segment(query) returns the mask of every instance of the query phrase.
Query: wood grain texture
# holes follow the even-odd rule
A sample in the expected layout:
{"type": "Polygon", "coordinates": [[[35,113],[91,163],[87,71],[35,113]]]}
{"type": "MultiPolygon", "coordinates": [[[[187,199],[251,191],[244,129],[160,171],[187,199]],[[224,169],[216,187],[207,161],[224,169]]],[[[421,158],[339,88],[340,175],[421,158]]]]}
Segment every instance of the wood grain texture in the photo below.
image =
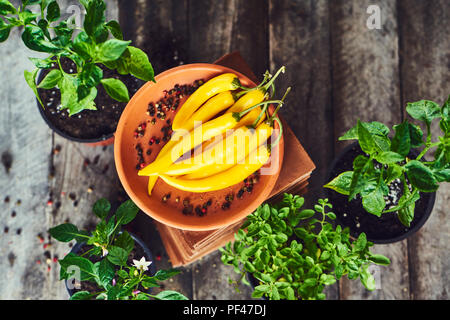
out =
{"type": "Polygon", "coordinates": [[[48,165],[52,142],[50,131],[41,118],[37,109],[36,101],[23,76],[24,70],[32,70],[33,66],[27,57],[32,56],[31,52],[24,48],[17,29],[11,32],[9,41],[0,45],[0,78],[2,82],[0,89],[0,152],[3,164],[0,168],[0,271],[0,299],[38,299],[42,297],[52,297],[52,292],[46,292],[46,287],[51,281],[45,265],[37,266],[35,260],[41,258],[44,251],[36,237],[38,233],[46,231],[47,218],[45,205],[49,187],[48,178],[49,169],[48,165]]]}
{"type": "MultiPolygon", "coordinates": [[[[356,0],[352,1],[331,1],[331,33],[333,72],[333,107],[336,138],[355,125],[358,119],[365,121],[380,121],[389,126],[401,122],[399,80],[398,69],[399,71],[397,24],[396,20],[397,14],[395,2],[391,1],[365,1],[356,0]],[[369,5],[378,5],[381,11],[381,29],[370,30],[365,24],[369,16],[366,12],[369,5]]],[[[379,270],[379,278],[381,282],[381,288],[372,292],[367,292],[359,281],[351,281],[344,279],[340,284],[340,299],[409,299],[409,287],[407,249],[406,240],[398,243],[388,245],[376,246],[374,250],[390,258],[392,262],[390,266],[379,270]]],[[[339,151],[345,144],[336,141],[336,147],[339,151]]]]}
{"type": "Polygon", "coordinates": [[[267,2],[255,0],[233,0],[219,1],[198,0],[189,2],[189,22],[188,26],[189,34],[189,62],[207,62],[215,60],[227,53],[235,51],[239,51],[243,57],[248,63],[256,76],[261,80],[263,73],[268,69],[268,52],[267,31],[268,27],[267,22],[267,2]]]}
{"type": "MultiPolygon", "coordinates": [[[[432,100],[442,104],[450,94],[450,41],[449,37],[450,31],[449,25],[440,23],[450,19],[448,1],[399,1],[400,47],[402,89],[402,106],[409,102],[425,99],[432,100]]],[[[448,299],[450,289],[449,285],[450,265],[450,224],[447,216],[450,197],[450,183],[443,183],[437,193],[434,209],[429,219],[421,230],[408,240],[409,251],[411,295],[411,299],[448,299]]],[[[436,121],[431,131],[434,137],[442,134],[436,121]]]]}
{"type": "MultiPolygon", "coordinates": [[[[188,50],[189,62],[211,62],[230,52],[238,50],[259,79],[267,68],[267,34],[266,13],[267,7],[265,2],[258,1],[232,0],[211,2],[211,1],[189,1],[188,28],[189,45],[188,50]]],[[[211,299],[230,299],[233,295],[234,290],[225,280],[229,277],[235,277],[233,269],[222,265],[218,256],[204,259],[197,263],[193,270],[205,270],[199,273],[193,272],[193,288],[194,298],[211,299]],[[211,277],[207,274],[216,274],[219,273],[222,280],[222,289],[218,290],[218,284],[215,276],[211,277]],[[207,259],[212,259],[217,268],[212,268],[207,259]]],[[[251,292],[247,290],[238,296],[234,294],[234,298],[251,298],[251,292]]]]}
{"type": "Polygon", "coordinates": [[[188,63],[189,55],[188,44],[189,46],[188,25],[188,11],[187,0],[159,0],[155,1],[139,0],[119,0],[120,22],[124,32],[124,37],[133,41],[133,45],[137,46],[147,53],[155,69],[156,74],[178,65],[188,63]]]}
{"type": "MultiPolygon", "coordinates": [[[[271,70],[275,70],[282,66],[286,66],[286,73],[281,75],[277,81],[278,99],[289,85],[293,89],[287,98],[286,103],[281,110],[282,115],[301,142],[317,167],[311,177],[309,190],[306,203],[309,208],[314,204],[318,197],[323,196],[323,191],[322,187],[325,181],[326,169],[334,156],[333,145],[334,140],[331,98],[331,59],[329,15],[329,3],[325,1],[269,1],[269,18],[270,64],[271,70]]],[[[338,298],[337,284],[329,288],[326,296],[330,299],[338,298]]]]}

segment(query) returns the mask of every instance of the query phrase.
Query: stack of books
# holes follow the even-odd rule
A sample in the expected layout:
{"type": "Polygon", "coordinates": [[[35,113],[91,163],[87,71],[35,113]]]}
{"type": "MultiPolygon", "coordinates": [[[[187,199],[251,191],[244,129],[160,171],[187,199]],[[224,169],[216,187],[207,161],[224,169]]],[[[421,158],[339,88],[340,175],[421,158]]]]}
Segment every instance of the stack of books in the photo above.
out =
{"type": "MultiPolygon", "coordinates": [[[[227,243],[234,240],[234,234],[238,231],[244,220],[228,226],[216,230],[202,231],[191,231],[174,228],[155,221],[159,233],[173,267],[185,266],[222,247],[227,243]]],[[[283,120],[285,149],[283,163],[279,177],[275,186],[267,202],[277,201],[282,197],[284,193],[303,194],[307,191],[308,181],[312,172],[316,167],[292,131],[283,120]]],[[[255,76],[238,52],[234,52],[221,58],[214,63],[228,67],[240,72],[256,82],[258,81],[255,76]]]]}

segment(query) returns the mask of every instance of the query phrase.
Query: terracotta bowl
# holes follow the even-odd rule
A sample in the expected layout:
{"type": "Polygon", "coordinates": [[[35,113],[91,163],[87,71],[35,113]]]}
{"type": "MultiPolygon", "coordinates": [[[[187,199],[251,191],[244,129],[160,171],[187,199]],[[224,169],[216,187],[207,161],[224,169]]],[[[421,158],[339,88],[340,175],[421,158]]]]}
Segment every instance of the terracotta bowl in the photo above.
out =
{"type": "Polygon", "coordinates": [[[251,193],[245,191],[241,198],[236,197],[239,190],[244,186],[243,182],[225,189],[212,192],[196,193],[181,191],[166,184],[163,180],[159,178],[150,197],[147,192],[148,177],[138,177],[136,166],[139,158],[135,147],[140,144],[144,150],[145,164],[151,163],[156,157],[164,143],[151,146],[151,154],[147,155],[146,150],[150,148],[148,141],[153,137],[162,137],[161,128],[166,125],[168,119],[173,120],[175,112],[168,111],[166,120],[157,120],[155,125],[150,124],[152,117],[146,114],[149,102],[156,102],[165,96],[165,90],[169,90],[177,84],[181,85],[194,83],[198,79],[208,80],[222,73],[233,72],[238,76],[244,86],[252,87],[257,85],[239,72],[222,66],[211,64],[191,64],[170,69],[156,76],[156,83],[149,82],[140,89],[132,98],[123,112],[116,131],[114,144],[115,162],[119,177],[127,193],[140,209],[156,220],[169,226],[185,230],[203,231],[216,229],[230,225],[243,219],[257,208],[270,194],[280,173],[284,150],[284,141],[282,137],[278,145],[272,152],[269,160],[263,169],[275,164],[276,169],[269,174],[261,175],[259,181],[255,184],[251,193]],[[195,211],[191,214],[182,214],[184,200],[188,200],[194,208],[211,200],[206,215],[198,216],[195,211]],[[148,123],[143,136],[137,138],[133,135],[137,127],[144,122],[148,123]],[[235,194],[234,199],[228,209],[224,210],[222,206],[228,194],[235,194]],[[162,201],[163,197],[170,193],[170,197],[166,202],[162,201]]]}

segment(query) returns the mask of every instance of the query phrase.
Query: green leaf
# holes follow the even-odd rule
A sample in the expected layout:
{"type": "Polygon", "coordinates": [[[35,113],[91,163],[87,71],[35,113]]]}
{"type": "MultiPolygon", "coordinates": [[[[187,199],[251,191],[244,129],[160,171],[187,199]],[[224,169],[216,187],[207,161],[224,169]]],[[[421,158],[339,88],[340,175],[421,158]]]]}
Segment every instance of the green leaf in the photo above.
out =
{"type": "Polygon", "coordinates": [[[109,33],[104,25],[105,21],[105,15],[106,5],[103,0],[92,0],[88,1],[83,1],[82,3],[86,9],[86,14],[84,22],[84,27],[86,32],[95,42],[100,43],[104,42],[107,38],[109,33]]]}
{"type": "Polygon", "coordinates": [[[74,255],[66,255],[63,260],[59,260],[62,269],[65,271],[78,269],[80,273],[79,272],[80,277],[79,281],[86,281],[94,279],[97,277],[95,270],[94,264],[89,260],[85,258],[74,255]]]}
{"type": "Polygon", "coordinates": [[[361,233],[358,237],[356,241],[354,243],[354,248],[356,252],[362,252],[366,248],[368,241],[367,243],[367,238],[365,233],[361,233]]]}
{"type": "Polygon", "coordinates": [[[55,32],[56,36],[52,41],[62,47],[64,47],[68,46],[71,42],[72,36],[74,31],[73,29],[68,27],[66,22],[62,21],[59,25],[53,28],[55,32]]]}
{"type": "Polygon", "coordinates": [[[438,182],[450,182],[450,168],[446,168],[448,169],[442,169],[434,171],[433,172],[433,173],[435,177],[438,182]]]}
{"type": "Polygon", "coordinates": [[[437,190],[439,185],[433,173],[430,168],[429,168],[421,162],[416,160],[410,160],[405,166],[407,175],[409,180],[411,184],[423,192],[433,192],[437,190]]]}
{"type": "MultiPolygon", "coordinates": [[[[382,123],[375,121],[371,122],[362,122],[361,124],[371,133],[374,140],[379,149],[385,151],[389,150],[390,144],[389,138],[387,137],[389,133],[389,128],[382,123]]],[[[351,140],[358,139],[358,135],[357,126],[355,126],[348,131],[341,137],[339,139],[340,141],[345,140],[351,140]]]]}
{"type": "Polygon", "coordinates": [[[71,115],[75,113],[74,110],[78,109],[78,97],[77,90],[78,86],[77,79],[74,77],[64,73],[60,80],[58,84],[61,94],[61,101],[62,109],[69,109],[71,115]]]}
{"type": "Polygon", "coordinates": [[[129,45],[128,49],[130,53],[128,64],[128,68],[131,74],[140,79],[146,81],[155,81],[154,76],[154,70],[152,66],[146,53],[140,49],[130,46],[129,45]]]}
{"type": "Polygon", "coordinates": [[[79,292],[75,292],[70,298],[70,300],[90,300],[93,296],[94,295],[87,291],[77,291],[79,292]]]}
{"type": "Polygon", "coordinates": [[[354,169],[350,186],[349,191],[349,200],[351,200],[359,193],[363,194],[367,194],[371,192],[375,189],[377,184],[373,177],[365,176],[365,172],[372,168],[373,168],[373,162],[368,158],[362,155],[358,155],[354,160],[353,165],[354,169]]]}
{"type": "Polygon", "coordinates": [[[107,256],[107,259],[112,263],[119,266],[125,266],[127,262],[128,258],[128,252],[122,248],[115,246],[109,246],[108,249],[109,252],[107,256]]]}
{"type": "Polygon", "coordinates": [[[29,86],[33,91],[38,100],[42,107],[43,107],[43,104],[41,99],[38,93],[36,82],[37,72],[38,74],[39,69],[36,69],[32,72],[30,72],[26,70],[24,72],[24,76],[26,81],[29,86]]]}
{"type": "Polygon", "coordinates": [[[106,79],[102,79],[101,82],[107,93],[110,96],[114,99],[120,102],[128,102],[130,98],[129,97],[128,90],[124,83],[121,81],[117,79],[112,78],[108,78],[106,79]]]}
{"type": "Polygon", "coordinates": [[[314,216],[315,212],[314,210],[310,209],[305,209],[301,211],[300,210],[299,217],[302,220],[308,219],[314,216]]]}
{"type": "Polygon", "coordinates": [[[1,15],[14,14],[17,12],[15,7],[7,0],[0,0],[0,13],[1,15]]]}
{"type": "Polygon", "coordinates": [[[23,23],[25,25],[29,24],[34,21],[35,21],[38,16],[38,15],[28,10],[25,10],[19,13],[19,18],[23,23]]]}
{"type": "Polygon", "coordinates": [[[142,287],[143,285],[145,289],[146,288],[159,287],[159,285],[157,281],[152,277],[146,277],[142,282],[142,287]]]}
{"type": "Polygon", "coordinates": [[[54,65],[55,61],[50,58],[45,59],[33,58],[29,58],[29,59],[37,68],[42,69],[48,69],[52,67],[54,65]]]}
{"type": "Polygon", "coordinates": [[[349,195],[350,193],[350,187],[352,180],[353,175],[353,171],[346,171],[341,174],[325,185],[323,187],[328,188],[334,190],[339,193],[345,195],[349,195]]]}
{"type": "Polygon", "coordinates": [[[98,200],[97,200],[94,205],[93,207],[93,211],[96,216],[103,220],[106,219],[106,218],[109,213],[111,209],[111,205],[109,201],[107,199],[103,198],[102,198],[98,200]]]}
{"type": "Polygon", "coordinates": [[[49,3],[47,9],[47,14],[46,18],[49,22],[53,22],[59,19],[60,17],[60,8],[57,2],[58,1],[53,1],[49,3]]]}
{"type": "Polygon", "coordinates": [[[252,273],[256,271],[256,270],[252,263],[248,261],[245,261],[244,266],[245,270],[248,272],[252,273]]]}
{"type": "Polygon", "coordinates": [[[100,45],[97,55],[97,59],[101,61],[113,61],[119,59],[122,54],[124,53],[131,41],[126,41],[115,39],[110,39],[100,45]]]}
{"type": "Polygon", "coordinates": [[[77,88],[77,94],[74,99],[78,100],[78,102],[70,106],[70,111],[69,116],[71,116],[82,111],[86,109],[92,110],[96,110],[94,99],[95,99],[97,95],[97,91],[96,87],[86,88],[82,85],[77,88]],[[82,90],[84,87],[86,90],[82,90]]]}
{"type": "Polygon", "coordinates": [[[92,43],[91,39],[89,37],[86,33],[87,32],[81,31],[75,38],[73,42],[73,50],[84,59],[86,60],[90,60],[95,54],[95,47],[92,43]]]}
{"type": "Polygon", "coordinates": [[[402,167],[396,164],[390,164],[386,172],[385,181],[386,184],[389,184],[394,180],[401,177],[403,171],[402,167]]]}
{"type": "Polygon", "coordinates": [[[0,43],[1,43],[7,40],[9,36],[11,29],[14,26],[10,24],[9,25],[5,24],[3,20],[1,18],[0,21],[0,43]]]}
{"type": "Polygon", "coordinates": [[[117,21],[113,20],[106,22],[106,26],[107,28],[115,38],[119,40],[123,40],[123,34],[120,25],[117,21]]]}
{"type": "Polygon", "coordinates": [[[336,278],[333,275],[323,274],[320,277],[320,282],[324,284],[325,285],[331,285],[335,283],[336,282],[336,278]]]}
{"type": "Polygon", "coordinates": [[[379,265],[384,265],[386,266],[390,264],[391,260],[383,255],[379,254],[370,254],[369,256],[369,260],[379,265]]]}
{"type": "Polygon", "coordinates": [[[76,239],[74,238],[80,234],[80,233],[78,229],[75,225],[69,223],[65,223],[49,229],[49,232],[52,237],[61,242],[68,242],[74,239],[76,239]]]}
{"type": "Polygon", "coordinates": [[[366,153],[370,154],[377,149],[377,147],[373,138],[370,132],[365,127],[360,120],[358,120],[357,125],[358,138],[359,144],[362,150],[366,153]]]}
{"type": "Polygon", "coordinates": [[[368,194],[362,197],[362,202],[363,206],[366,211],[379,217],[380,217],[386,205],[386,204],[382,190],[379,186],[375,190],[368,194]]]}
{"type": "Polygon", "coordinates": [[[375,160],[376,160],[382,164],[391,164],[405,160],[405,157],[401,155],[398,153],[391,151],[385,151],[381,152],[375,156],[375,160]]]}
{"type": "Polygon", "coordinates": [[[135,243],[133,239],[127,231],[123,231],[122,233],[118,235],[114,243],[114,245],[120,247],[125,250],[129,253],[132,251],[135,245],[135,243]]]}
{"type": "Polygon", "coordinates": [[[394,126],[395,134],[394,138],[392,139],[391,150],[399,154],[404,157],[405,157],[409,154],[411,147],[410,127],[408,122],[406,121],[401,124],[397,125],[394,126]]]}
{"type": "Polygon", "coordinates": [[[115,268],[113,264],[108,261],[108,259],[102,259],[99,263],[98,271],[98,275],[101,285],[106,288],[109,284],[110,285],[115,275],[115,268]]]}
{"type": "Polygon", "coordinates": [[[169,269],[167,270],[158,270],[154,276],[157,280],[162,281],[166,280],[180,273],[180,271],[176,269],[169,269]]]}
{"type": "Polygon", "coordinates": [[[430,125],[433,119],[440,117],[441,113],[441,109],[439,105],[433,101],[425,100],[421,100],[416,102],[411,103],[407,103],[406,109],[409,115],[413,118],[424,122],[428,125],[430,125]]]}
{"type": "Polygon", "coordinates": [[[40,27],[27,25],[22,35],[22,39],[25,45],[30,49],[39,52],[56,53],[62,50],[53,44],[53,43],[45,39],[44,33],[40,27]]]}
{"type": "Polygon", "coordinates": [[[409,227],[414,218],[415,203],[413,203],[410,205],[405,207],[398,210],[398,217],[400,221],[404,226],[409,227]]]}
{"type": "Polygon", "coordinates": [[[117,219],[117,223],[123,225],[130,223],[136,216],[139,210],[139,209],[131,200],[127,200],[127,201],[121,204],[117,210],[115,215],[117,219]]]}
{"type": "Polygon", "coordinates": [[[175,291],[167,290],[165,291],[163,291],[157,294],[154,298],[158,300],[189,300],[187,297],[182,294],[175,291]]]}
{"type": "Polygon", "coordinates": [[[38,86],[38,88],[49,89],[51,89],[57,86],[62,76],[63,76],[60,70],[58,69],[53,69],[48,73],[38,86]]]}
{"type": "Polygon", "coordinates": [[[360,274],[360,278],[362,283],[366,288],[367,290],[371,291],[375,290],[375,280],[373,276],[368,270],[368,266],[364,266],[362,271],[360,274]]]}
{"type": "Polygon", "coordinates": [[[423,133],[420,127],[416,125],[409,123],[408,122],[410,136],[411,148],[417,148],[424,144],[423,139],[423,133]]]}

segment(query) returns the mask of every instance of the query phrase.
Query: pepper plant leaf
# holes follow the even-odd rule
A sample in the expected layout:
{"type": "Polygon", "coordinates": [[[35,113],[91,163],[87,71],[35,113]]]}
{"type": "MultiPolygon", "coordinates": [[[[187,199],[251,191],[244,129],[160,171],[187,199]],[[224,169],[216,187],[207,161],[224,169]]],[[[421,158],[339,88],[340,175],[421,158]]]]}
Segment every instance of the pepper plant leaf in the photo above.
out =
{"type": "Polygon", "coordinates": [[[411,142],[410,129],[409,125],[407,121],[406,121],[402,123],[402,124],[394,126],[395,134],[394,138],[392,139],[391,148],[392,151],[397,153],[404,157],[405,157],[409,154],[411,147],[411,142]]]}
{"type": "Polygon", "coordinates": [[[344,195],[349,195],[350,193],[350,187],[352,180],[353,175],[353,171],[347,171],[342,173],[324,186],[324,187],[329,188],[336,191],[337,192],[344,195]]]}
{"type": "Polygon", "coordinates": [[[117,224],[123,225],[127,224],[133,220],[136,216],[139,210],[139,208],[130,200],[128,200],[120,205],[115,214],[117,220],[117,224]]]}
{"type": "Polygon", "coordinates": [[[406,172],[409,180],[411,184],[423,192],[433,192],[438,189],[439,185],[431,169],[421,162],[416,160],[410,160],[405,166],[406,172]]]}
{"type": "Polygon", "coordinates": [[[425,122],[429,126],[433,120],[441,115],[441,110],[440,106],[436,103],[432,101],[428,100],[421,100],[416,102],[408,103],[406,109],[408,113],[412,118],[425,122]]]}
{"type": "Polygon", "coordinates": [[[108,78],[106,79],[102,79],[101,82],[104,88],[108,95],[112,97],[114,99],[120,102],[128,102],[130,98],[129,97],[128,89],[127,88],[123,82],[117,79],[112,78],[108,78]]]}
{"type": "Polygon", "coordinates": [[[2,15],[13,14],[17,12],[15,7],[9,2],[11,1],[5,0],[0,0],[0,14],[2,15]]]}

